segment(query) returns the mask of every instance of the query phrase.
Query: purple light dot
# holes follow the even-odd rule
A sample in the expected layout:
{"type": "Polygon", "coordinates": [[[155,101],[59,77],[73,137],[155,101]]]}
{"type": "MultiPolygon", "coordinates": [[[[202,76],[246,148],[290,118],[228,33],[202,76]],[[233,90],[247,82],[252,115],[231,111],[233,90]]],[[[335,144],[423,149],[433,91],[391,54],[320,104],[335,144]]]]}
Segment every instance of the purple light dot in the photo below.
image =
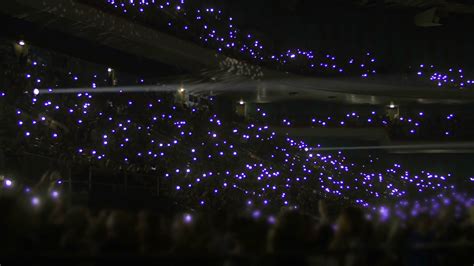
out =
{"type": "Polygon", "coordinates": [[[31,200],[32,205],[37,206],[40,204],[40,199],[37,197],[33,197],[31,200]]]}
{"type": "Polygon", "coordinates": [[[184,222],[188,224],[192,222],[192,216],[189,214],[185,214],[184,217],[184,222]]]}
{"type": "Polygon", "coordinates": [[[14,184],[13,183],[11,180],[7,179],[6,179],[4,183],[6,187],[10,187],[14,184]]]}

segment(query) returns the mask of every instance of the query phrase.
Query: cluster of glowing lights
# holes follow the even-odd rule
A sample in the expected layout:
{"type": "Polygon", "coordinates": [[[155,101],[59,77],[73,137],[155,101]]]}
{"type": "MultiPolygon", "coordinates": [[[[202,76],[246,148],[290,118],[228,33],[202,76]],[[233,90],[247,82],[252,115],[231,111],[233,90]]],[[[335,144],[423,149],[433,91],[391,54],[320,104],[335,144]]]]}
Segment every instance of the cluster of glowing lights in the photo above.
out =
{"type": "MultiPolygon", "coordinates": [[[[423,133],[435,134],[436,132],[427,129],[430,120],[425,116],[425,112],[420,112],[411,115],[395,117],[391,118],[379,111],[373,111],[365,112],[351,112],[344,114],[337,114],[325,115],[321,114],[310,117],[301,116],[297,121],[286,118],[282,119],[279,124],[280,126],[289,127],[308,126],[318,128],[327,128],[342,127],[346,128],[353,127],[381,127],[391,129],[397,128],[408,135],[424,137],[423,133]]],[[[441,115],[439,120],[436,124],[439,129],[442,136],[452,137],[459,124],[455,119],[469,123],[472,121],[467,117],[458,116],[451,112],[446,113],[448,114],[441,115]]],[[[432,127],[435,125],[429,125],[432,127]]]]}
{"type": "MultiPolygon", "coordinates": [[[[194,7],[183,0],[104,0],[110,6],[125,14],[130,13],[147,17],[156,15],[158,21],[162,20],[162,25],[172,30],[186,33],[191,37],[198,36],[199,40],[206,45],[215,48],[219,52],[226,52],[230,55],[240,54],[241,59],[247,58],[254,62],[272,65],[278,64],[292,68],[296,68],[309,73],[323,73],[344,75],[348,74],[357,75],[364,79],[377,74],[377,59],[369,52],[361,52],[360,54],[342,58],[332,54],[297,48],[287,49],[282,51],[272,50],[260,40],[251,32],[246,32],[239,29],[236,20],[231,16],[226,15],[221,9],[213,7],[204,7],[198,8],[194,7]],[[163,17],[169,18],[164,22],[163,17]]],[[[420,64],[414,71],[414,76],[439,87],[446,86],[458,88],[474,87],[474,79],[466,78],[462,69],[449,68],[444,72],[431,65],[420,64]]]]}
{"type": "MultiPolygon", "coordinates": [[[[262,110],[256,110],[264,122],[237,125],[223,120],[216,114],[208,114],[197,107],[186,111],[157,96],[144,97],[136,94],[118,94],[106,101],[89,93],[78,93],[60,97],[54,94],[24,94],[29,111],[16,107],[17,122],[16,126],[26,142],[42,143],[49,154],[55,154],[66,147],[74,152],[74,156],[96,164],[106,163],[110,166],[133,167],[142,171],[155,173],[159,167],[165,179],[173,183],[175,198],[188,205],[205,208],[214,203],[208,198],[222,198],[238,195],[235,200],[250,208],[256,217],[284,206],[299,209],[301,203],[294,191],[308,197],[344,200],[376,212],[391,213],[400,217],[419,214],[425,210],[433,211],[449,203],[465,207],[473,204],[472,198],[460,191],[451,182],[452,174],[441,174],[426,170],[412,172],[397,163],[387,167],[376,158],[370,158],[367,162],[357,163],[348,159],[342,152],[332,153],[314,153],[305,142],[277,135],[266,122],[270,116],[262,110]],[[395,201],[394,212],[390,212],[388,206],[379,207],[380,202],[395,201]],[[408,198],[415,193],[420,199],[413,201],[408,198]]],[[[47,68],[39,68],[32,64],[33,70],[24,78],[42,82],[46,86],[57,87],[48,81],[44,72],[47,68]]],[[[101,73],[87,77],[69,73],[68,77],[78,86],[91,83],[90,79],[99,82],[101,73]]],[[[41,199],[34,196],[31,200],[32,205],[40,205],[41,199]]],[[[456,115],[450,114],[445,119],[453,119],[456,115]]],[[[50,197],[59,197],[59,193],[53,193],[50,197]]],[[[473,182],[472,178],[465,181],[473,182]]]]}
{"type": "MultiPolygon", "coordinates": [[[[23,184],[17,182],[12,178],[1,175],[0,178],[0,183],[1,181],[3,185],[1,188],[6,191],[14,191],[17,189],[22,189],[24,192],[29,198],[30,203],[34,207],[39,207],[41,204],[42,200],[40,196],[36,195],[30,195],[33,194],[32,189],[28,187],[23,184]]],[[[60,197],[60,192],[57,190],[51,190],[48,196],[50,199],[54,200],[58,200],[60,197]]],[[[63,182],[61,181],[56,182],[60,185],[63,182]]],[[[1,196],[2,192],[0,189],[0,194],[1,196]]]]}

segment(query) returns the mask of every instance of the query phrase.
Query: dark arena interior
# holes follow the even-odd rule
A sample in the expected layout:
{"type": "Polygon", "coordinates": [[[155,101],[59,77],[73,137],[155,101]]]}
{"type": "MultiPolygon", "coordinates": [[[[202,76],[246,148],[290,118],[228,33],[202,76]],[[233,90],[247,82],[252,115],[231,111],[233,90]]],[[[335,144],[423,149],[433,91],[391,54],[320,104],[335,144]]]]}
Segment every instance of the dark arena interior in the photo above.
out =
{"type": "Polygon", "coordinates": [[[8,0],[0,2],[0,265],[172,265],[408,265],[474,265],[474,1],[470,0],[226,0],[8,0]]]}

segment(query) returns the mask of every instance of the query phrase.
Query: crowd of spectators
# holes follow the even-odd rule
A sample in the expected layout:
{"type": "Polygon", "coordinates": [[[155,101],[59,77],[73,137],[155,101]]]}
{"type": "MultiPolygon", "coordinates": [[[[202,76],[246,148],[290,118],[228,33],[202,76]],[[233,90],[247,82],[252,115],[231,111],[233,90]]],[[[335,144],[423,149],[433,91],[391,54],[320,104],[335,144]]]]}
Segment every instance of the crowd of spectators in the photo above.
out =
{"type": "Polygon", "coordinates": [[[162,213],[148,210],[134,211],[115,209],[92,209],[80,206],[69,206],[60,198],[51,198],[34,205],[22,195],[2,193],[0,197],[2,212],[0,227],[2,238],[0,255],[4,258],[16,255],[49,255],[42,260],[65,256],[77,263],[89,255],[104,258],[108,256],[130,256],[137,259],[144,255],[157,262],[162,258],[203,260],[210,264],[221,265],[225,262],[240,265],[286,265],[296,263],[300,265],[407,265],[450,265],[454,261],[461,264],[470,263],[474,231],[474,209],[461,221],[455,218],[448,207],[435,218],[423,215],[403,222],[396,220],[367,220],[363,210],[355,207],[334,208],[325,201],[319,201],[319,211],[310,214],[283,208],[274,219],[243,216],[233,211],[170,213],[162,213]]]}
{"type": "MultiPolygon", "coordinates": [[[[186,213],[164,214],[147,211],[97,210],[66,205],[61,196],[66,193],[53,188],[44,189],[23,177],[20,170],[17,177],[1,177],[3,182],[1,203],[4,214],[1,227],[5,253],[28,250],[69,252],[76,254],[130,253],[135,254],[208,254],[248,256],[265,254],[302,253],[309,255],[318,251],[365,248],[378,248],[381,244],[398,247],[419,243],[423,244],[438,241],[472,241],[472,221],[467,223],[468,211],[472,204],[472,195],[462,189],[464,184],[472,187],[472,178],[455,180],[451,174],[433,173],[428,170],[413,172],[397,163],[391,163],[370,157],[365,160],[349,158],[340,152],[332,153],[312,152],[308,144],[275,133],[264,121],[270,115],[259,109],[256,122],[238,121],[219,115],[213,104],[216,99],[209,97],[209,104],[190,107],[176,100],[174,93],[149,93],[145,95],[136,93],[94,94],[93,89],[110,82],[110,72],[105,66],[95,74],[72,71],[53,72],[54,66],[43,57],[33,53],[20,64],[6,52],[4,62],[11,62],[2,69],[2,81],[8,89],[0,99],[0,105],[5,112],[2,118],[5,157],[24,152],[34,153],[78,164],[90,164],[110,170],[114,169],[157,176],[172,184],[171,198],[190,211],[186,213]],[[92,91],[67,94],[54,93],[57,87],[71,87],[90,86],[92,91]],[[39,88],[48,88],[40,94],[34,90],[39,88]],[[325,201],[330,202],[331,210],[326,210],[325,201]],[[444,217],[445,221],[438,223],[435,217],[444,217]],[[318,206],[322,214],[314,213],[318,206]],[[8,71],[16,67],[16,72],[8,71]]],[[[386,254],[376,257],[358,253],[346,258],[351,265],[366,265],[365,261],[391,260],[382,263],[396,263],[407,258],[406,263],[442,262],[445,258],[406,254],[402,257],[386,254]]],[[[64,182],[64,173],[46,177],[55,185],[64,182]]],[[[13,172],[14,164],[6,164],[3,175],[13,172]]]]}
{"type": "MultiPolygon", "coordinates": [[[[74,72],[62,69],[62,73],[48,71],[55,66],[37,54],[31,54],[16,73],[9,72],[5,74],[10,90],[4,98],[12,101],[4,102],[7,109],[5,119],[6,136],[10,138],[8,150],[15,152],[26,151],[79,163],[93,164],[108,169],[116,169],[159,176],[171,183],[174,196],[186,205],[213,208],[220,208],[234,204],[260,209],[273,209],[282,206],[292,206],[298,208],[311,208],[319,198],[331,198],[350,202],[356,200],[357,204],[379,212],[381,200],[397,199],[397,209],[403,208],[407,212],[437,211],[450,200],[460,204],[456,213],[461,214],[462,207],[471,205],[471,197],[450,180],[455,178],[449,173],[433,173],[428,170],[413,172],[397,164],[370,157],[365,160],[352,160],[340,152],[324,154],[311,151],[311,147],[303,141],[295,140],[275,133],[265,122],[270,115],[261,110],[257,110],[258,119],[254,122],[243,121],[233,122],[231,117],[221,117],[214,109],[212,96],[207,106],[188,107],[176,101],[172,93],[150,93],[145,96],[137,93],[93,94],[93,88],[109,83],[110,73],[105,67],[95,73],[74,72]],[[62,87],[91,86],[92,92],[64,94],[54,94],[54,88],[62,87]],[[49,88],[46,93],[34,94],[35,88],[49,88]],[[27,89],[17,97],[11,96],[19,88],[27,89]],[[412,203],[414,191],[420,197],[412,203]]],[[[473,180],[462,178],[456,181],[462,189],[464,181],[469,184],[473,180]]],[[[10,56],[13,68],[15,59],[10,56]]]]}
{"type": "Polygon", "coordinates": [[[353,108],[354,111],[336,110],[328,111],[330,110],[316,111],[312,114],[294,114],[285,116],[283,115],[276,115],[268,120],[268,124],[276,127],[297,128],[342,128],[346,129],[357,128],[371,128],[384,129],[393,141],[406,140],[467,140],[472,139],[472,134],[474,118],[470,111],[466,112],[458,112],[463,109],[455,106],[451,108],[440,110],[436,110],[436,106],[408,108],[401,113],[395,105],[392,109],[388,106],[378,106],[373,108],[360,111],[355,111],[359,108],[353,108]]]}
{"type": "MultiPolygon", "coordinates": [[[[232,11],[223,9],[223,4],[180,0],[144,0],[140,1],[118,0],[106,0],[100,1],[80,0],[104,11],[126,18],[135,23],[140,23],[152,28],[169,33],[180,38],[190,40],[230,57],[253,64],[301,74],[331,77],[344,77],[357,76],[363,79],[375,77],[383,70],[385,62],[371,51],[362,50],[350,55],[335,52],[313,50],[309,47],[282,47],[274,41],[273,36],[263,36],[249,29],[243,29],[239,27],[239,20],[243,19],[232,15],[232,11]]],[[[462,68],[435,66],[426,62],[420,62],[412,66],[408,66],[403,70],[406,74],[400,77],[415,83],[423,83],[435,87],[445,87],[453,89],[472,89],[474,82],[462,68]]],[[[253,74],[247,75],[257,79],[262,77],[258,68],[253,74]]]]}

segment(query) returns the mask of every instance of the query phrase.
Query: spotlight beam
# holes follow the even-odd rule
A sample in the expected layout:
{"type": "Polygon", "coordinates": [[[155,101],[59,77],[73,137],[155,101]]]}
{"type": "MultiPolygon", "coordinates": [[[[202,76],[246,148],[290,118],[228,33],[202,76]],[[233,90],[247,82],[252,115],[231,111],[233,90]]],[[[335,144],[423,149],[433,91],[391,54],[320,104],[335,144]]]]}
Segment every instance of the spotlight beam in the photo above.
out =
{"type": "MultiPolygon", "coordinates": [[[[76,88],[67,88],[45,89],[40,89],[38,94],[63,94],[86,93],[122,93],[145,92],[170,92],[179,90],[182,86],[182,84],[177,83],[175,84],[160,85],[142,86],[130,86],[110,87],[88,88],[90,87],[76,88]]],[[[255,88],[251,86],[247,86],[247,83],[228,83],[224,84],[206,83],[202,83],[198,84],[188,84],[184,89],[191,92],[207,91],[211,91],[215,92],[218,91],[222,92],[227,91],[247,91],[251,92],[255,91],[255,88]]]]}

